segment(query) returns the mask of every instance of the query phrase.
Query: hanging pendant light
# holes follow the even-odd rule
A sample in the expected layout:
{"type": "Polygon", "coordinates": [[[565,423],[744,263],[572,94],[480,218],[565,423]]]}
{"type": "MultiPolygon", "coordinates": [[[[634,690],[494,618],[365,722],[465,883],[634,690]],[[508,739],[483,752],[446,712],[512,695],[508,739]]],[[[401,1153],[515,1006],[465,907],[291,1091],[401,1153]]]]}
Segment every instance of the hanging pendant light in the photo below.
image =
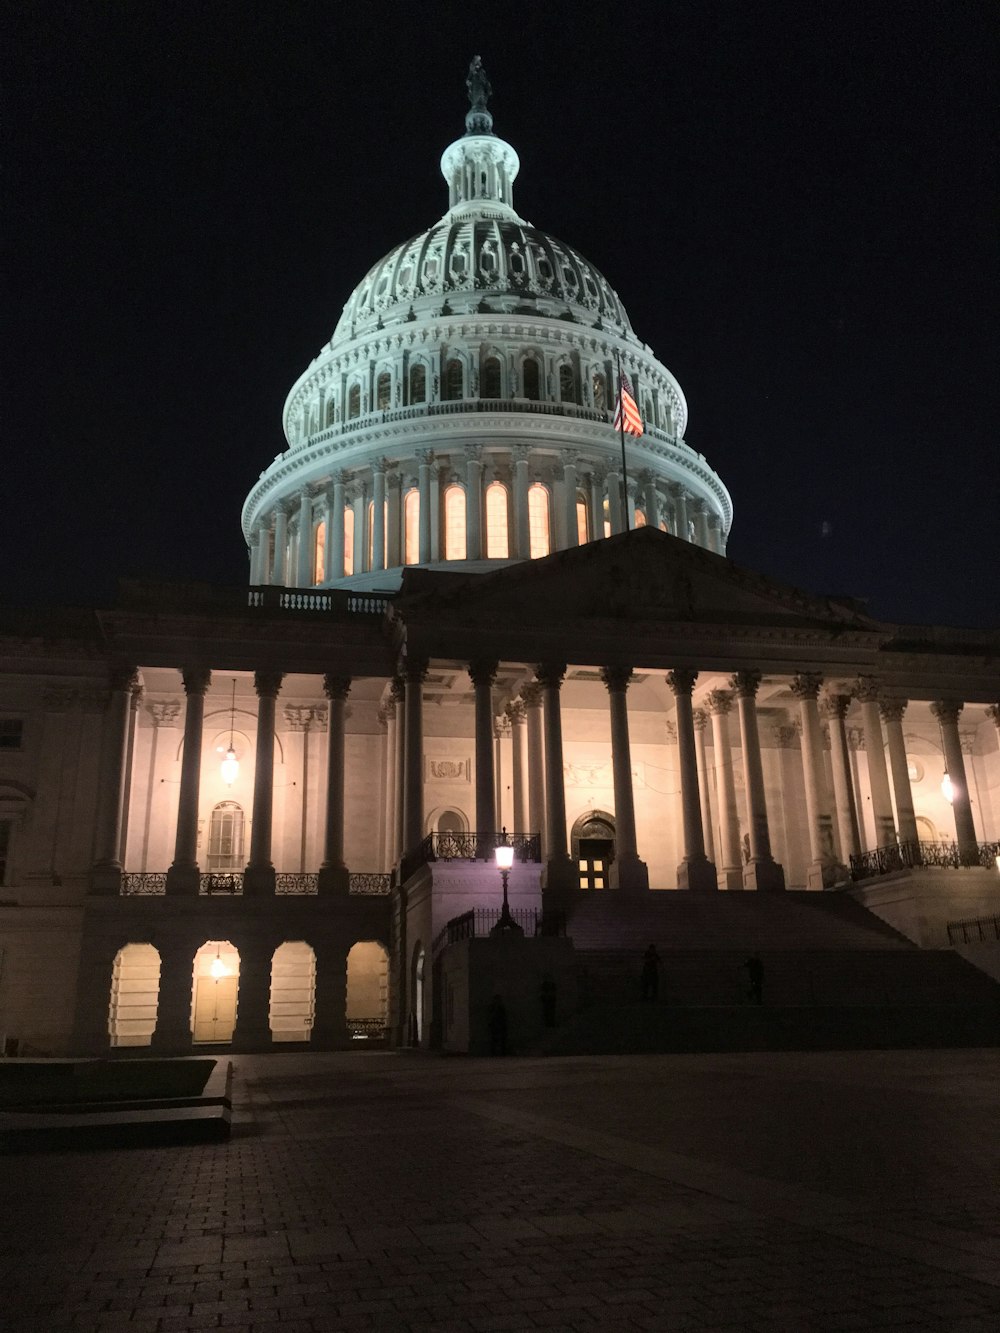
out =
{"type": "Polygon", "coordinates": [[[955,787],[948,772],[943,727],[939,719],[939,733],[942,755],[945,764],[943,776],[940,786],[941,793],[944,798],[949,804],[953,804],[955,795],[955,787]]]}
{"type": "Polygon", "coordinates": [[[238,776],[239,770],[239,763],[234,748],[235,691],[236,681],[233,677],[232,686],[230,739],[229,746],[221,765],[221,776],[226,786],[231,787],[238,776]]]}

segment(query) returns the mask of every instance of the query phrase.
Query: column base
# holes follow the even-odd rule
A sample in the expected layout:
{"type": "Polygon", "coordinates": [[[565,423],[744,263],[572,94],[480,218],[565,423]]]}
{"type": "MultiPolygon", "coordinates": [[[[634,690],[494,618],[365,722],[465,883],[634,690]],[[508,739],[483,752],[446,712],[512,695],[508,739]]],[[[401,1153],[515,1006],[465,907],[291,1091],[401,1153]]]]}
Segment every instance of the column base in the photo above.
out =
{"type": "Polygon", "coordinates": [[[244,883],[243,890],[244,896],[274,896],[276,888],[276,873],[272,864],[267,866],[247,866],[244,876],[244,883]]]}
{"type": "Polygon", "coordinates": [[[617,860],[613,865],[617,872],[617,887],[620,892],[628,894],[641,894],[649,891],[649,877],[647,865],[641,860],[637,858],[617,860]]]}
{"type": "Polygon", "coordinates": [[[728,891],[742,891],[744,887],[742,866],[723,866],[719,872],[719,888],[728,891]]]}
{"type": "Polygon", "coordinates": [[[849,878],[849,873],[846,867],[835,862],[813,861],[809,866],[807,872],[807,888],[812,889],[829,889],[846,882],[849,878]]]}
{"type": "Polygon", "coordinates": [[[172,896],[198,896],[200,891],[200,870],[197,864],[190,866],[182,866],[175,863],[168,868],[166,879],[166,894],[172,896]]]}
{"type": "Polygon", "coordinates": [[[786,887],[784,873],[782,866],[772,860],[766,861],[752,861],[745,866],[743,874],[743,884],[745,889],[763,892],[783,892],[786,887]]]}
{"type": "Polygon", "coordinates": [[[99,863],[92,866],[90,881],[90,894],[97,896],[120,896],[122,887],[122,867],[115,863],[99,863]]]}
{"type": "Polygon", "coordinates": [[[318,895],[323,896],[346,896],[349,891],[349,872],[347,867],[343,865],[337,866],[321,866],[318,875],[318,895]]]}
{"type": "Polygon", "coordinates": [[[713,892],[718,890],[718,877],[715,865],[704,857],[691,860],[685,859],[677,868],[678,889],[700,892],[713,892]]]}

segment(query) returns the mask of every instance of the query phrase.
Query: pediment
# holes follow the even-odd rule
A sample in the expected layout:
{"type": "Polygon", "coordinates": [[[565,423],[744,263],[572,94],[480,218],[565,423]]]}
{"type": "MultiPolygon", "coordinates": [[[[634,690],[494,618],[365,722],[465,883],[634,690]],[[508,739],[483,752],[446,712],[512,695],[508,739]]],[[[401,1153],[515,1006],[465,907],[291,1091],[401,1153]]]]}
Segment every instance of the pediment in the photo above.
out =
{"type": "Polygon", "coordinates": [[[445,575],[440,582],[428,571],[407,571],[401,592],[400,607],[404,620],[425,610],[448,620],[459,618],[466,625],[494,626],[505,621],[522,625],[552,626],[553,621],[616,621],[620,622],[752,625],[877,632],[884,627],[849,602],[812,595],[744,569],[727,559],[649,527],[477,576],[445,575]]]}

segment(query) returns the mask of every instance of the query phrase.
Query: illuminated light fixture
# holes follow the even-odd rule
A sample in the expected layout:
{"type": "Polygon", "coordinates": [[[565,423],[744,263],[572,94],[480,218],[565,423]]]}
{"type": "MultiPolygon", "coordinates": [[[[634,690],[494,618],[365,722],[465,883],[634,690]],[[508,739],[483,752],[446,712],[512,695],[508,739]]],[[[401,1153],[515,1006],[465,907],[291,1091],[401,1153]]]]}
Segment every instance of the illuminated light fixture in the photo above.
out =
{"type": "Polygon", "coordinates": [[[217,954],[216,958],[212,962],[210,966],[210,973],[213,978],[217,980],[225,976],[229,975],[229,969],[226,963],[221,959],[221,955],[217,954]]]}
{"type": "Polygon", "coordinates": [[[490,931],[490,935],[501,935],[506,933],[523,936],[523,930],[514,920],[511,914],[508,899],[508,877],[514,861],[514,847],[509,843],[505,827],[495,849],[495,863],[501,873],[503,894],[502,907],[500,918],[490,931]]]}
{"type": "Polygon", "coordinates": [[[231,788],[239,773],[239,763],[234,748],[235,688],[236,681],[233,677],[232,686],[231,711],[231,722],[229,746],[221,765],[221,776],[226,786],[231,788]]]}
{"type": "Polygon", "coordinates": [[[945,770],[940,786],[941,792],[945,799],[949,804],[953,804],[955,796],[955,788],[950,777],[949,773],[945,770]]]}

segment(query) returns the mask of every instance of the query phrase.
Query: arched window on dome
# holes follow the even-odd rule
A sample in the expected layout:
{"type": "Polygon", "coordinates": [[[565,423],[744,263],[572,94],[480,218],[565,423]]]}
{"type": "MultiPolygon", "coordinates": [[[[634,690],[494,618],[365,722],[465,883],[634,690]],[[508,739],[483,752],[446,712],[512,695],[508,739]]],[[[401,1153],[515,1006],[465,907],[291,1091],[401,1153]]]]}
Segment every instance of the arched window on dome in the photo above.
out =
{"type": "Polygon", "coordinates": [[[344,512],[344,573],[346,577],[354,574],[354,545],[355,513],[353,505],[348,505],[344,512]]]}
{"type": "Polygon", "coordinates": [[[635,519],[634,526],[637,528],[646,526],[646,521],[647,523],[645,512],[640,508],[635,508],[635,519]]]}
{"type": "Polygon", "coordinates": [[[507,487],[499,481],[494,481],[486,489],[486,556],[490,559],[505,559],[509,557],[508,494],[507,487]]]}
{"type": "Polygon", "coordinates": [[[389,373],[383,372],[378,376],[376,384],[376,398],[377,410],[384,411],[388,410],[391,405],[391,377],[389,373]]]}
{"type": "Polygon", "coordinates": [[[600,411],[607,411],[607,400],[605,376],[599,372],[594,372],[592,376],[592,383],[593,405],[595,410],[600,411]]]}
{"type": "Polygon", "coordinates": [[[578,543],[582,545],[590,540],[589,523],[589,506],[585,495],[578,491],[576,498],[576,514],[578,543]]]}
{"type": "Polygon", "coordinates": [[[550,554],[550,531],[549,496],[547,488],[542,483],[535,483],[528,490],[529,548],[531,558],[538,558],[550,554]]]}
{"type": "MultiPolygon", "coordinates": [[[[369,501],[367,523],[367,568],[370,570],[374,569],[374,501],[369,501]]],[[[387,501],[383,501],[383,542],[382,565],[384,569],[387,565],[388,526],[387,521],[387,501]]]]}
{"type": "Polygon", "coordinates": [[[559,371],[560,393],[560,402],[576,402],[576,377],[572,366],[564,363],[560,367],[559,371]]]}
{"type": "Polygon", "coordinates": [[[523,387],[524,397],[531,401],[540,401],[540,369],[537,360],[529,357],[523,361],[523,387]]]}
{"type": "Polygon", "coordinates": [[[444,377],[444,400],[449,401],[458,401],[464,397],[464,375],[462,363],[456,357],[446,361],[444,377]]]}
{"type": "Polygon", "coordinates": [[[426,370],[424,365],[418,363],[411,366],[409,373],[409,400],[411,404],[422,403],[426,401],[426,370]]]}
{"type": "Polygon", "coordinates": [[[656,425],[652,399],[648,395],[643,398],[643,421],[645,425],[656,425]]]}
{"type": "Polygon", "coordinates": [[[332,397],[326,402],[325,417],[325,425],[328,427],[334,425],[336,418],[336,406],[335,401],[332,397]]]}
{"type": "Polygon", "coordinates": [[[326,537],[326,522],[320,522],[315,529],[314,540],[313,565],[313,585],[319,585],[324,581],[326,561],[325,557],[326,537]]]}
{"type": "Polygon", "coordinates": [[[610,514],[610,505],[609,501],[606,497],[603,502],[603,533],[604,537],[610,537],[612,533],[610,514]]]}
{"type": "Polygon", "coordinates": [[[418,489],[412,488],[406,495],[404,502],[404,564],[411,565],[419,562],[419,503],[420,499],[418,489]]]}
{"type": "Polygon", "coordinates": [[[497,399],[501,398],[501,362],[495,357],[487,358],[482,366],[480,396],[484,398],[497,399]]]}
{"type": "Polygon", "coordinates": [[[445,560],[466,560],[466,498],[464,489],[459,484],[452,484],[446,488],[444,500],[445,536],[445,560]]]}
{"type": "Polygon", "coordinates": [[[348,418],[351,419],[357,418],[360,414],[361,394],[359,384],[354,384],[350,386],[348,394],[348,418]]]}

